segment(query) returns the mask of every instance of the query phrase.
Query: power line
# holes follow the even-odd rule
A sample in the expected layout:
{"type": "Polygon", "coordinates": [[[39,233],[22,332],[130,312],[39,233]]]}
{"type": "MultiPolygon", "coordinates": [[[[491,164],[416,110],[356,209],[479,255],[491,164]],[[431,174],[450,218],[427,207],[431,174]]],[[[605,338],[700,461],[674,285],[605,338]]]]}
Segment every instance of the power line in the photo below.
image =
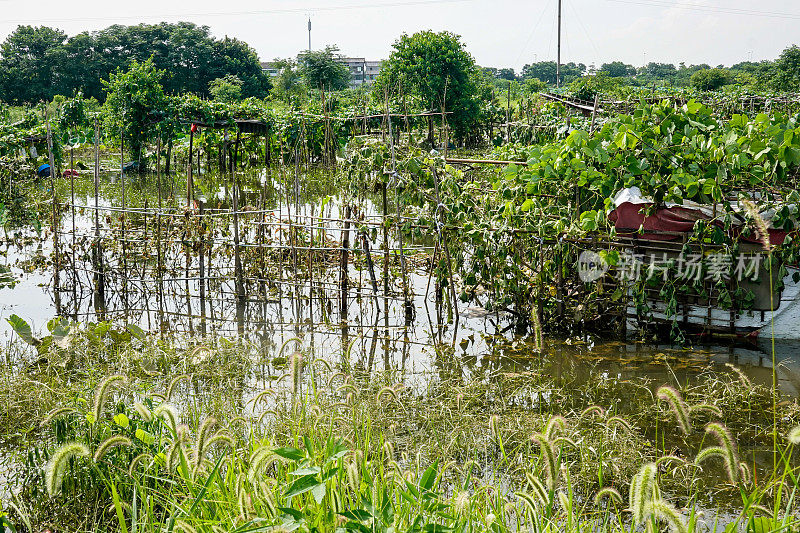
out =
{"type": "Polygon", "coordinates": [[[162,19],[215,16],[247,16],[273,14],[287,14],[349,10],[368,9],[392,7],[419,6],[441,4],[470,2],[474,0],[408,0],[383,3],[350,4],[340,5],[328,5],[316,7],[281,8],[239,11],[205,12],[186,13],[161,15],[146,14],[138,15],[102,16],[59,18],[42,19],[38,17],[34,20],[28,19],[5,20],[4,22],[14,24],[34,23],[38,24],[60,22],[104,21],[125,20],[162,19]]]}
{"type": "Polygon", "coordinates": [[[791,20],[800,20],[800,14],[792,13],[755,10],[750,9],[698,4],[682,4],[659,0],[607,0],[605,1],[635,5],[655,7],[662,7],[689,10],[708,13],[753,16],[791,20]]]}
{"type": "Polygon", "coordinates": [[[519,61],[522,56],[527,50],[527,48],[534,34],[542,20],[546,11],[550,3],[544,2],[543,8],[540,14],[539,18],[536,23],[532,28],[524,45],[521,49],[515,63],[519,63],[519,61]]]}

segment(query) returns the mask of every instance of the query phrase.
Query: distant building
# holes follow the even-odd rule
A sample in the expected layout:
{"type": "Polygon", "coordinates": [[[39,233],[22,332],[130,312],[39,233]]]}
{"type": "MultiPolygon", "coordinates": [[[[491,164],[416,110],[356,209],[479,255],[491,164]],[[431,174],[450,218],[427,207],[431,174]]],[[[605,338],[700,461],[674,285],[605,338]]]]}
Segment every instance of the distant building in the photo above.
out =
{"type": "Polygon", "coordinates": [[[350,87],[356,88],[362,85],[372,86],[380,71],[383,61],[369,61],[364,58],[360,58],[347,57],[338,59],[350,69],[351,78],[350,87]]]}
{"type": "Polygon", "coordinates": [[[270,77],[277,77],[280,73],[280,68],[278,67],[276,62],[261,62],[260,64],[263,72],[270,77]]]}

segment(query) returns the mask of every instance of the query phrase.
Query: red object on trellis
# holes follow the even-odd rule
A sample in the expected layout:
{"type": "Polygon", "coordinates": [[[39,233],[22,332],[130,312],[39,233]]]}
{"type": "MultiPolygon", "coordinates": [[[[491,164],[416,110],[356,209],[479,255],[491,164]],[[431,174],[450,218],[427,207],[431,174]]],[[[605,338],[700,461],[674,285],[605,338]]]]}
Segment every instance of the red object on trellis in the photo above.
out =
{"type": "Polygon", "coordinates": [[[192,123],[191,127],[191,131],[192,133],[196,133],[198,128],[197,125],[198,124],[192,123]]]}

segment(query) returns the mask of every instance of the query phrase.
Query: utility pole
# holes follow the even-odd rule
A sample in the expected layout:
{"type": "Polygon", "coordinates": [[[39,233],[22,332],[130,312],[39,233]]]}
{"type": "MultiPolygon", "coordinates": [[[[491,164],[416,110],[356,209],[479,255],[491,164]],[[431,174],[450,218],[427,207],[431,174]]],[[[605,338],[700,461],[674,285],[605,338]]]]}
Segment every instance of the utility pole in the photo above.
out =
{"type": "Polygon", "coordinates": [[[309,15],[308,22],[308,50],[310,53],[311,49],[311,20],[309,15]]]}
{"type": "Polygon", "coordinates": [[[562,0],[558,0],[558,29],[557,52],[557,60],[556,83],[556,87],[560,89],[560,78],[561,56],[561,31],[562,9],[562,0]]]}

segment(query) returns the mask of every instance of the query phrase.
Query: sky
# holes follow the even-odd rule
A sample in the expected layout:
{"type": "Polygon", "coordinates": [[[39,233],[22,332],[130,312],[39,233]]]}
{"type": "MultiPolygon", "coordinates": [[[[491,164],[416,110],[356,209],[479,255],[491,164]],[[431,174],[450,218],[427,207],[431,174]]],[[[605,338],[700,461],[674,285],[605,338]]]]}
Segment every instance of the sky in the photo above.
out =
{"type": "MultiPolygon", "coordinates": [[[[134,2],[39,0],[34,1],[0,0],[0,38],[4,38],[20,24],[56,26],[70,35],[121,24],[188,21],[209,26],[215,37],[233,36],[250,44],[264,61],[280,57],[293,57],[308,47],[307,19],[312,18],[312,49],[336,44],[344,55],[380,59],[388,58],[392,44],[401,34],[428,29],[458,33],[480,66],[521,68],[526,63],[556,59],[558,0],[230,0],[223,2],[208,0],[138,0],[134,2]]],[[[638,66],[650,61],[674,63],[727,65],[746,60],[775,59],[785,47],[800,43],[800,2],[791,0],[562,0],[562,61],[599,65],[616,59],[638,66]]]]}

